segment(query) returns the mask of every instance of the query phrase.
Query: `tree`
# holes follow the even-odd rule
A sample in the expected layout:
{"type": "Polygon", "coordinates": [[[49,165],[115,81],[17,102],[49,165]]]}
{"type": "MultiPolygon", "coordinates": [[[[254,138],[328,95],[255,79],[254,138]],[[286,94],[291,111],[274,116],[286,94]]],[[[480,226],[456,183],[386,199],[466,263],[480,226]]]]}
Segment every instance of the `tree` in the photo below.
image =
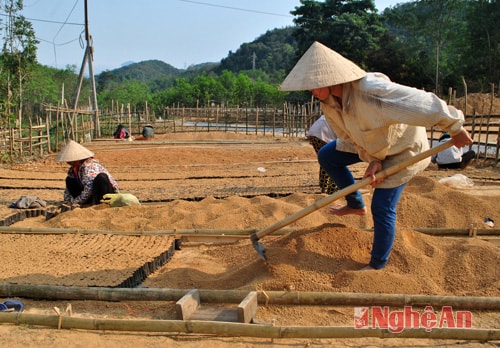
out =
{"type": "Polygon", "coordinates": [[[237,74],[242,71],[254,71],[259,70],[271,78],[280,80],[284,78],[286,72],[292,67],[295,62],[295,56],[296,42],[292,35],[295,30],[294,26],[285,28],[268,31],[252,42],[248,43],[243,43],[235,53],[229,52],[228,57],[222,59],[220,65],[213,70],[217,75],[221,75],[223,71],[227,70],[237,74]]]}
{"type": "Polygon", "coordinates": [[[370,52],[379,49],[379,40],[385,31],[376,12],[373,0],[326,0],[322,2],[310,0],[300,0],[302,5],[290,13],[297,17],[293,20],[297,26],[294,35],[297,40],[298,46],[297,59],[307,50],[314,41],[318,41],[331,48],[363,67],[367,67],[370,63],[368,59],[370,52]]]}
{"type": "Polygon", "coordinates": [[[125,81],[121,84],[117,85],[102,93],[98,96],[99,104],[107,105],[111,105],[112,101],[121,103],[125,103],[130,104],[131,108],[145,108],[145,104],[151,102],[151,95],[149,87],[145,83],[135,80],[130,81],[125,81]]]}
{"type": "Polygon", "coordinates": [[[467,81],[475,81],[471,87],[484,91],[489,89],[488,83],[495,83],[498,87],[500,80],[500,1],[496,0],[480,0],[472,2],[472,6],[467,7],[466,18],[467,27],[465,39],[468,45],[462,56],[461,55],[464,76],[467,81]]]}
{"type": "Polygon", "coordinates": [[[429,55],[434,57],[434,81],[435,83],[434,90],[437,94],[441,92],[440,83],[444,73],[446,75],[451,74],[450,59],[453,45],[451,43],[457,43],[456,36],[464,34],[462,25],[464,12],[465,0],[421,0],[422,5],[419,8],[419,26],[420,32],[432,42],[434,47],[434,52],[429,55]]]}
{"type": "Polygon", "coordinates": [[[4,41],[1,56],[2,75],[6,78],[2,81],[6,84],[1,88],[6,92],[5,115],[12,115],[12,107],[17,105],[17,119],[19,128],[22,122],[23,98],[23,86],[24,82],[29,76],[37,62],[36,57],[38,40],[36,40],[34,31],[30,22],[27,21],[24,16],[18,14],[23,8],[23,0],[6,0],[3,6],[7,17],[7,21],[4,27],[4,41]]]}
{"type": "Polygon", "coordinates": [[[193,78],[193,87],[195,91],[198,101],[198,105],[206,107],[211,105],[213,103],[220,104],[222,100],[224,94],[222,90],[222,85],[216,78],[210,77],[205,73],[193,78]]]}
{"type": "Polygon", "coordinates": [[[457,84],[461,76],[456,76],[459,68],[456,64],[460,61],[461,54],[464,50],[465,25],[465,9],[474,1],[462,0],[421,0],[403,4],[389,11],[384,11],[383,20],[393,34],[397,36],[399,47],[403,51],[409,65],[409,69],[414,72],[413,76],[420,81],[412,81],[416,86],[432,90],[438,94],[442,93],[441,87],[446,80],[448,84],[457,84]]]}

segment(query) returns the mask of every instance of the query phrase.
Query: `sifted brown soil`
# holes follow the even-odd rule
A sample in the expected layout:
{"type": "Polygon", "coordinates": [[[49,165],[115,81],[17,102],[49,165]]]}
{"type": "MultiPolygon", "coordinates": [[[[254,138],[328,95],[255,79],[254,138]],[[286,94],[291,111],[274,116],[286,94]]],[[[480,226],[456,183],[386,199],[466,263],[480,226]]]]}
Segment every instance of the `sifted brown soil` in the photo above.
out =
{"type": "MultiPolygon", "coordinates": [[[[128,276],[139,266],[167,249],[172,243],[171,236],[121,236],[119,231],[148,231],[182,229],[261,229],[281,220],[324,197],[317,186],[318,168],[313,148],[303,139],[276,138],[229,133],[159,135],[152,141],[95,141],[87,145],[118,180],[123,192],[133,193],[143,202],[142,206],[114,208],[104,205],[65,212],[48,221],[41,217],[31,218],[15,223],[13,227],[62,228],[111,231],[115,234],[91,234],[79,233],[58,235],[0,234],[1,283],[94,286],[113,286],[128,276]]],[[[173,259],[140,284],[149,288],[277,290],[472,296],[500,297],[499,251],[497,246],[481,238],[431,236],[415,231],[416,228],[484,228],[483,218],[488,217],[499,223],[499,170],[488,163],[478,161],[464,171],[439,171],[431,165],[427,171],[409,183],[398,208],[398,234],[388,267],[378,271],[358,271],[368,262],[371,243],[371,215],[363,216],[332,217],[326,206],[288,226],[293,232],[281,235],[270,235],[261,240],[267,249],[268,263],[260,260],[247,237],[232,243],[184,242],[182,249],[175,252],[173,259]],[[447,187],[437,181],[457,173],[463,174],[475,181],[474,187],[461,189],[447,187]]],[[[0,332],[6,345],[15,347],[53,345],[126,347],[139,345],[144,346],[196,347],[200,346],[237,347],[434,346],[436,341],[409,339],[274,340],[238,338],[232,339],[156,334],[84,332],[35,328],[23,329],[8,325],[0,325],[0,332]]],[[[45,161],[0,169],[0,190],[5,204],[0,208],[1,217],[13,213],[8,204],[23,195],[34,195],[52,204],[62,198],[66,165],[54,163],[52,156],[45,161]]],[[[282,325],[353,325],[353,308],[346,307],[258,306],[257,320],[282,325]]],[[[174,303],[137,302],[99,303],[91,301],[71,301],[75,314],[86,317],[175,319],[174,303]]],[[[25,300],[27,313],[51,313],[53,306],[65,307],[66,302],[25,300]]],[[[498,328],[498,313],[476,311],[474,315],[474,327],[498,328]]],[[[493,343],[438,341],[439,345],[488,346],[493,343]]],[[[352,168],[356,178],[362,176],[365,167],[361,164],[352,168]]],[[[371,201],[371,190],[363,190],[367,207],[371,201]]]]}

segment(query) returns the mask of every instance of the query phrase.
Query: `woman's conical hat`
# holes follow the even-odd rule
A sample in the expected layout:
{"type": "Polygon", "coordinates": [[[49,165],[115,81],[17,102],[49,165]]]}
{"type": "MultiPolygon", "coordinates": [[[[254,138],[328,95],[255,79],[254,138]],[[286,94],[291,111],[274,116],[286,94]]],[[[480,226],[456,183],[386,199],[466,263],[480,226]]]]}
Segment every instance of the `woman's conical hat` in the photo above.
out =
{"type": "Polygon", "coordinates": [[[299,60],[282,83],[280,89],[282,91],[290,91],[309,90],[336,85],[357,80],[365,76],[366,72],[355,64],[346,58],[322,44],[316,41],[310,47],[299,60]]]}
{"type": "Polygon", "coordinates": [[[61,151],[57,155],[54,161],[61,162],[68,162],[77,161],[89,158],[94,156],[94,153],[87,149],[83,146],[72,140],[70,140],[61,151]]]}

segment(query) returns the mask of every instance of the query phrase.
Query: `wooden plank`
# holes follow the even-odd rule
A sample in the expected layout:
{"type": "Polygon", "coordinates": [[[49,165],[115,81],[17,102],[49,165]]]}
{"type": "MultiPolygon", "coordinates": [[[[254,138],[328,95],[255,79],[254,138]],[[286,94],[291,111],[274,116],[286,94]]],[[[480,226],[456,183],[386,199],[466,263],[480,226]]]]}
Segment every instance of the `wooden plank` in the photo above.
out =
{"type": "Polygon", "coordinates": [[[181,240],[184,242],[190,242],[211,243],[233,243],[240,240],[249,238],[248,235],[182,235],[181,240]]]}
{"type": "Polygon", "coordinates": [[[218,321],[229,322],[237,322],[238,320],[237,312],[235,308],[219,307],[210,306],[208,307],[203,306],[199,308],[196,312],[191,315],[190,320],[218,321]]]}
{"type": "Polygon", "coordinates": [[[238,306],[237,310],[238,322],[246,323],[250,323],[256,315],[257,311],[258,304],[257,297],[257,292],[253,291],[248,294],[245,298],[238,306]]]}
{"type": "Polygon", "coordinates": [[[190,318],[193,313],[197,310],[200,304],[200,300],[199,291],[196,289],[191,290],[179,300],[176,303],[176,312],[178,320],[186,320],[190,318]]]}

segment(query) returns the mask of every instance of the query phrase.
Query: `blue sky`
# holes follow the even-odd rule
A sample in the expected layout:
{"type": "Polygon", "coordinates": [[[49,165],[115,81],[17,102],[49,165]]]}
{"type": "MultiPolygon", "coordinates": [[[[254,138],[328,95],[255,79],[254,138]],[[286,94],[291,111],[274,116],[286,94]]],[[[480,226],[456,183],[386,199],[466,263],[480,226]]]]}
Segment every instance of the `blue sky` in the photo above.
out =
{"type": "MultiPolygon", "coordinates": [[[[209,62],[218,62],[227,56],[230,51],[235,52],[242,43],[250,42],[266,32],[275,28],[282,28],[293,24],[293,17],[288,13],[300,4],[300,0],[143,0],[139,1],[123,0],[87,0],[89,27],[94,53],[93,65],[96,73],[117,68],[128,62],[137,62],[154,59],[161,60],[177,68],[184,69],[191,65],[209,62]]],[[[75,65],[79,70],[84,56],[86,43],[84,32],[84,0],[24,0],[24,9],[21,13],[32,22],[37,37],[40,41],[38,48],[38,59],[41,64],[64,69],[67,65],[75,65]]],[[[376,0],[375,4],[379,11],[405,1],[376,0]]]]}

